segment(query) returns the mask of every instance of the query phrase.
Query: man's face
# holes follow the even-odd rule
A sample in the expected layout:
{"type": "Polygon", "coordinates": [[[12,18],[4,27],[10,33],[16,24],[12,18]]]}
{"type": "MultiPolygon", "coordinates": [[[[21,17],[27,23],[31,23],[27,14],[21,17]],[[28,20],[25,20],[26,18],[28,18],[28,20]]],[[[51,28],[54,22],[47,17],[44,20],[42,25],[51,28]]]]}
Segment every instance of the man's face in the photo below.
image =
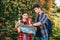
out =
{"type": "Polygon", "coordinates": [[[38,7],[34,8],[35,13],[37,13],[37,15],[40,11],[40,8],[36,8],[38,7]]]}

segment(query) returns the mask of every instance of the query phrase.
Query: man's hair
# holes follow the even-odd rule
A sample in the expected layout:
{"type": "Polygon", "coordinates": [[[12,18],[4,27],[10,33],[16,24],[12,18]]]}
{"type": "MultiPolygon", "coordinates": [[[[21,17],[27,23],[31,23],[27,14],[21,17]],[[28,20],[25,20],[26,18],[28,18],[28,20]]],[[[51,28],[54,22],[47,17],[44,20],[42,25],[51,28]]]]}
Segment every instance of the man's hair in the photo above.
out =
{"type": "Polygon", "coordinates": [[[36,8],[40,8],[40,5],[39,4],[35,4],[33,7],[33,9],[36,8]]]}

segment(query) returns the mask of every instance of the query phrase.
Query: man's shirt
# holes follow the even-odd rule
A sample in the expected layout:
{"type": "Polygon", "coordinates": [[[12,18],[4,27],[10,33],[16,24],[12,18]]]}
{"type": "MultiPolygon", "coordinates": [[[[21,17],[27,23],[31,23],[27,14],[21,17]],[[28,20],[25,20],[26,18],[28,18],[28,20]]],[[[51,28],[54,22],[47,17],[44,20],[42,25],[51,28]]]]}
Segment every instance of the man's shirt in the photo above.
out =
{"type": "Polygon", "coordinates": [[[48,18],[47,13],[46,15],[43,11],[40,15],[39,13],[39,17],[37,14],[35,21],[36,22],[41,22],[42,26],[41,24],[38,28],[37,26],[36,36],[39,37],[48,37],[48,32],[46,27],[45,24],[47,22],[48,18]]]}

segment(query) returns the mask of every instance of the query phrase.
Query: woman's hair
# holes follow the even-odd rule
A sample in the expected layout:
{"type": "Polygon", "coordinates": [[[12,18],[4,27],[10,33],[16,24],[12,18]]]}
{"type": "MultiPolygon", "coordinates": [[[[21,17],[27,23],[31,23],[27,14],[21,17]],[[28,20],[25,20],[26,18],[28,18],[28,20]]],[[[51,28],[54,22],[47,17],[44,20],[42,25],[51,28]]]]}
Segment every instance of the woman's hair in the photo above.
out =
{"type": "Polygon", "coordinates": [[[22,15],[26,13],[28,14],[28,11],[27,10],[23,10],[22,15]]]}

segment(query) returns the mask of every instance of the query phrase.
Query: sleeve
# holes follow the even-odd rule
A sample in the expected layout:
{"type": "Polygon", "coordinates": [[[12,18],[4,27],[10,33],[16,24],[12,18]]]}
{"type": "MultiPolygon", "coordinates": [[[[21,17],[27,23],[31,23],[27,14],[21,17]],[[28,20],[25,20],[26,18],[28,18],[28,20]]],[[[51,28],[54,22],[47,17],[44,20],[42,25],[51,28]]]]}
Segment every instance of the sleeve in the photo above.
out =
{"type": "Polygon", "coordinates": [[[42,25],[45,24],[48,18],[47,14],[44,14],[41,19],[40,21],[42,25]]]}
{"type": "Polygon", "coordinates": [[[18,33],[18,30],[16,28],[12,29],[17,33],[18,33]]]}

